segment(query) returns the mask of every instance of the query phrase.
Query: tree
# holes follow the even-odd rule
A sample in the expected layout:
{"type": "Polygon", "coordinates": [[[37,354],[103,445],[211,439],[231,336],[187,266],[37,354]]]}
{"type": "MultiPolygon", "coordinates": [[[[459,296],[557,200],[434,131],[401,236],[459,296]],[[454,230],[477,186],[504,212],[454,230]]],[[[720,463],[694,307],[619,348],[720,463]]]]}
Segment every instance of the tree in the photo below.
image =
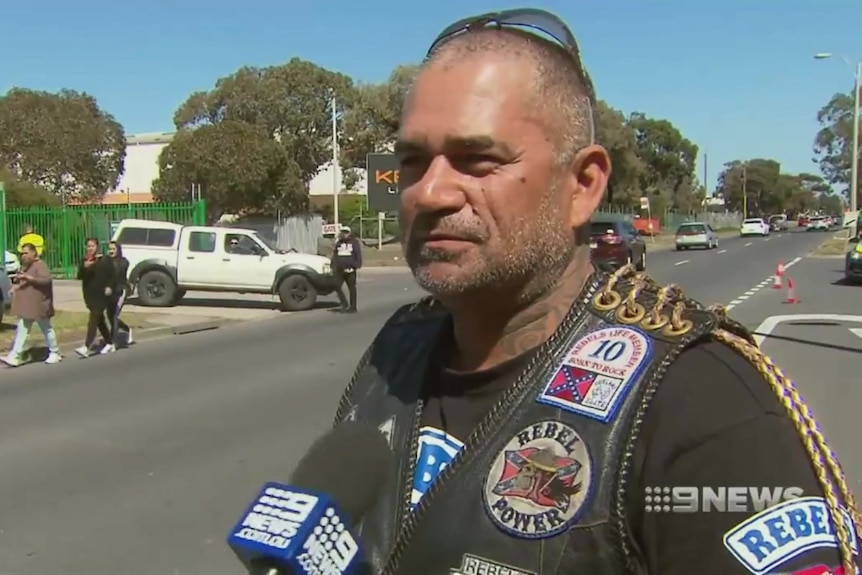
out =
{"type": "Polygon", "coordinates": [[[704,198],[697,195],[695,169],[698,147],[689,140],[683,137],[677,128],[668,120],[650,118],[640,113],[632,113],[627,123],[634,132],[638,157],[644,162],[646,168],[640,172],[640,188],[651,197],[658,196],[657,203],[680,211],[691,212],[700,207],[704,198]]]}
{"type": "Polygon", "coordinates": [[[225,120],[197,128],[180,130],[168,146],[162,150],[159,160],[159,177],[153,184],[153,195],[160,201],[184,201],[189,199],[193,187],[199,187],[201,195],[206,200],[210,218],[214,219],[225,213],[240,213],[250,210],[273,212],[280,209],[293,213],[304,212],[307,208],[307,194],[302,191],[303,181],[297,165],[287,154],[285,148],[255,125],[233,120],[225,120]]]}
{"type": "MultiPolygon", "coordinates": [[[[854,100],[852,92],[848,94],[836,93],[825,106],[818,111],[817,118],[822,127],[815,137],[814,148],[814,161],[818,163],[821,171],[828,182],[842,187],[848,190],[851,179],[851,168],[854,100]]],[[[858,199],[860,190],[856,190],[858,199]]]]}
{"type": "Polygon", "coordinates": [[[357,170],[366,168],[366,159],[368,154],[378,152],[389,151],[397,136],[400,125],[403,103],[419,69],[418,65],[403,65],[395,68],[386,81],[379,84],[363,84],[356,86],[353,98],[343,116],[343,143],[341,147],[340,164],[345,182],[345,187],[352,188],[358,179],[357,170]]]}
{"type": "Polygon", "coordinates": [[[610,107],[604,101],[598,100],[594,115],[596,126],[596,141],[607,149],[612,162],[613,169],[608,188],[606,203],[626,209],[634,209],[638,207],[642,190],[640,186],[641,176],[646,166],[642,159],[637,154],[636,133],[627,123],[623,113],[610,107]]]}
{"type": "Polygon", "coordinates": [[[723,197],[729,210],[743,211],[750,216],[765,216],[775,213],[784,213],[793,214],[813,209],[818,205],[818,196],[828,189],[821,177],[810,174],[782,174],[780,163],[771,159],[757,158],[745,161],[737,160],[725,164],[725,169],[719,174],[717,193],[723,197]]]}
{"type": "MultiPolygon", "coordinates": [[[[340,106],[351,106],[354,96],[352,80],[343,74],[330,71],[304,60],[294,58],[282,65],[264,68],[245,67],[230,76],[219,79],[211,91],[194,93],[179,107],[174,116],[174,122],[178,130],[191,130],[202,126],[233,122],[246,124],[254,128],[256,133],[277,143],[285,153],[277,159],[291,163],[290,167],[270,166],[274,172],[285,171],[296,176],[291,182],[297,188],[280,197],[291,198],[306,194],[309,182],[332,157],[331,138],[331,103],[333,95],[340,106]]],[[[304,204],[291,201],[283,209],[304,204]]],[[[253,205],[265,205],[267,200],[260,200],[253,205]]],[[[250,181],[242,187],[249,189],[254,182],[250,181]]],[[[239,129],[232,126],[231,131],[235,133],[239,129]]]]}
{"type": "Polygon", "coordinates": [[[0,168],[0,181],[4,185],[6,206],[11,208],[35,206],[45,206],[58,205],[60,202],[58,198],[49,191],[45,189],[25,181],[21,181],[16,175],[5,169],[0,168]]]}
{"type": "Polygon", "coordinates": [[[64,201],[72,198],[88,201],[95,200],[116,186],[123,171],[126,141],[122,126],[109,114],[100,109],[95,99],[87,94],[68,90],[53,93],[14,88],[0,99],[0,166],[6,168],[24,181],[30,182],[50,191],[64,201]]]}

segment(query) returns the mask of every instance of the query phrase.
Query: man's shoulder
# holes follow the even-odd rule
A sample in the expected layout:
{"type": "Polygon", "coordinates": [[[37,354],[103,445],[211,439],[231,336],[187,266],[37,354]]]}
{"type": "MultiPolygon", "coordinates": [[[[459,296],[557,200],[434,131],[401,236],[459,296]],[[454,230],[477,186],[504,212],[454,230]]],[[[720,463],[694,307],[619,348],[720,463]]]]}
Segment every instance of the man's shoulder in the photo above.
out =
{"type": "Polygon", "coordinates": [[[401,326],[439,320],[445,318],[449,313],[442,304],[432,296],[427,296],[417,301],[403,305],[396,310],[386,323],[384,328],[392,326],[401,326]]]}

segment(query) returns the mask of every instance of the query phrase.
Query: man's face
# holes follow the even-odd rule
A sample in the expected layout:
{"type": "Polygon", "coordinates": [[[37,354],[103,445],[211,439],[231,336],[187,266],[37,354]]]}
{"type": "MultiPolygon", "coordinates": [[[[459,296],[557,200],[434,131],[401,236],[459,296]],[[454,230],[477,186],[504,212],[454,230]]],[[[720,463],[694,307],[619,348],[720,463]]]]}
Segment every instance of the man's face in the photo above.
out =
{"type": "Polygon", "coordinates": [[[405,242],[405,256],[419,284],[434,295],[453,296],[487,288],[516,286],[570,259],[574,246],[573,231],[568,224],[567,201],[571,196],[548,129],[534,119],[535,111],[529,104],[529,87],[533,73],[531,63],[498,56],[479,54],[453,64],[434,64],[421,73],[406,104],[396,151],[401,159],[401,200],[400,223],[405,242]]]}
{"type": "Polygon", "coordinates": [[[36,252],[32,249],[26,246],[21,253],[21,259],[23,264],[29,264],[33,262],[36,258],[36,252]]]}

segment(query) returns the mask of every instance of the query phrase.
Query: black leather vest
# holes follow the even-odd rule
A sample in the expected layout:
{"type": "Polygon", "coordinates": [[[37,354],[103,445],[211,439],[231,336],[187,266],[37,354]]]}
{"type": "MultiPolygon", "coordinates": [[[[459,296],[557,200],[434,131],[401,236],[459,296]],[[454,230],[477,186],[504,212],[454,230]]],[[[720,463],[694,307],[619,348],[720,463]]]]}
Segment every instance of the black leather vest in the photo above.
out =
{"type": "Polygon", "coordinates": [[[456,457],[440,474],[412,514],[410,503],[422,405],[417,396],[438,334],[448,313],[430,299],[399,310],[386,324],[362,360],[342,400],[336,420],[352,419],[378,425],[389,437],[397,462],[387,494],[359,527],[367,559],[375,573],[414,575],[456,573],[486,573],[493,575],[582,573],[596,575],[642,572],[639,553],[626,525],[624,496],[633,450],[644,413],[667,367],[683,349],[715,328],[725,319],[688,300],[684,317],[687,329],[675,331],[650,322],[648,311],[657,306],[668,320],[667,293],[624,280],[607,289],[608,276],[598,274],[588,284],[579,302],[474,432],[456,457]]]}

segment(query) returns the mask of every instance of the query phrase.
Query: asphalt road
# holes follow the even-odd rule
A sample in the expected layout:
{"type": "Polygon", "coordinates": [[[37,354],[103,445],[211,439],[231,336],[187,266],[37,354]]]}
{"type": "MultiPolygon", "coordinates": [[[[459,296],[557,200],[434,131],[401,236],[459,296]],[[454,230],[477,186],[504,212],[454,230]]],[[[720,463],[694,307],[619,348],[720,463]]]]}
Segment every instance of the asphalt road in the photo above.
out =
{"type": "MultiPolygon", "coordinates": [[[[233,326],[215,331],[147,341],[113,355],[82,360],[71,358],[56,366],[34,365],[0,372],[0,572],[11,575],[41,573],[84,574],[238,574],[242,570],[223,543],[228,528],[263,481],[286,478],[312,439],[327,430],[339,395],[371,337],[395,307],[421,295],[405,271],[362,271],[359,315],[334,316],[322,310],[233,326]]],[[[789,262],[811,250],[825,235],[789,232],[766,239],[725,239],[717,251],[651,253],[648,270],[661,280],[679,284],[689,293],[708,302],[734,302],[771,273],[779,259],[789,262]]],[[[754,300],[779,296],[771,291],[740,302],[732,312],[739,317],[759,313],[754,300]]]]}

